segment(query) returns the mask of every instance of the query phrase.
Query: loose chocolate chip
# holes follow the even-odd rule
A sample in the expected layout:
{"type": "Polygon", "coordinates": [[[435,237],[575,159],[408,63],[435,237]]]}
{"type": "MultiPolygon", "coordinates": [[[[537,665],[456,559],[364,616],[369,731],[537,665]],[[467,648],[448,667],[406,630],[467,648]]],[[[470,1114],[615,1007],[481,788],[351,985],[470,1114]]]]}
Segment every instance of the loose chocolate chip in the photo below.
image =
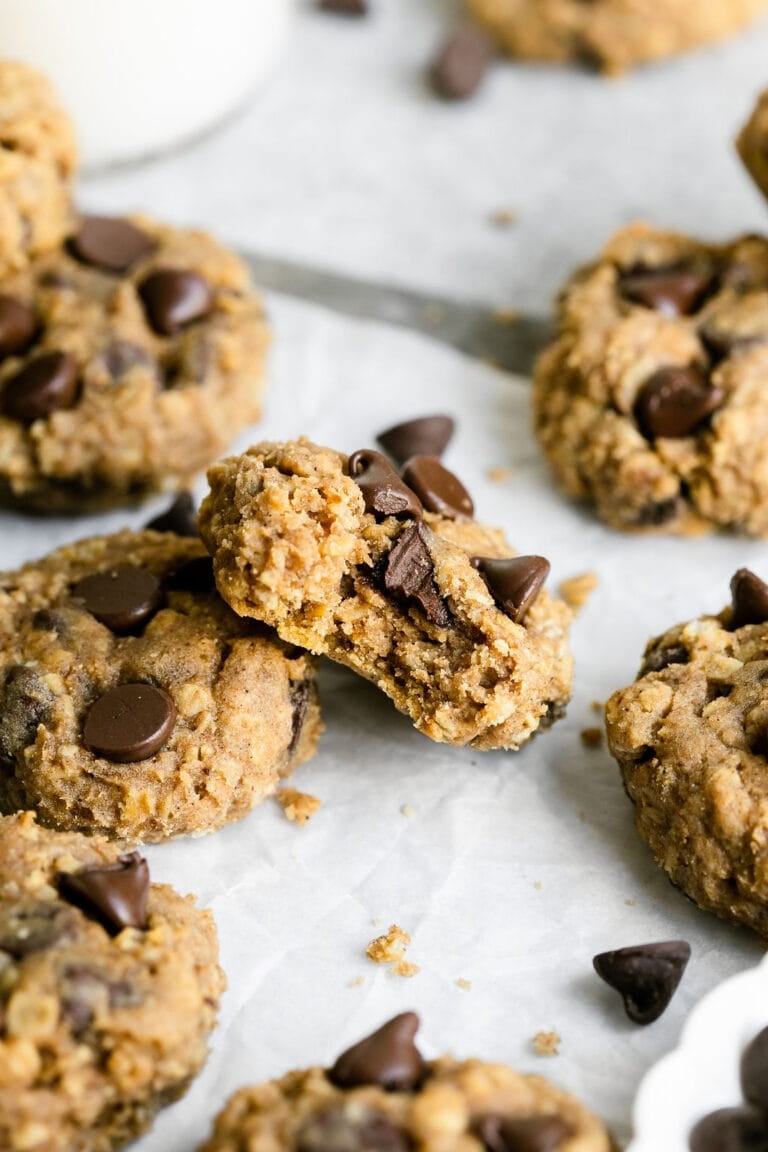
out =
{"type": "Polygon", "coordinates": [[[33,668],[23,665],[14,665],[9,670],[0,693],[0,715],[2,719],[0,726],[0,758],[12,763],[21,752],[35,741],[39,725],[47,723],[53,711],[55,703],[53,692],[37,672],[33,668]]]}
{"type": "Polygon", "coordinates": [[[596,973],[622,996],[627,1016],[638,1024],[649,1024],[658,1019],[667,1007],[678,986],[690,956],[690,947],[685,941],[678,940],[623,948],[594,956],[593,962],[596,973]]]}
{"type": "Polygon", "coordinates": [[[549,561],[539,556],[521,556],[507,559],[500,559],[477,557],[472,558],[471,563],[482,575],[497,605],[516,623],[523,623],[529,610],[538,597],[550,570],[549,561]]]}
{"type": "Polygon", "coordinates": [[[431,72],[431,82],[436,93],[447,100],[459,101],[471,97],[479,88],[496,54],[497,49],[491,36],[475,25],[467,24],[461,26],[445,41],[432,65],[431,72]]]}
{"type": "Polygon", "coordinates": [[[69,241],[70,252],[83,263],[115,273],[125,272],[134,264],[154,250],[155,242],[146,233],[126,219],[97,216],[87,216],[82,218],[78,232],[69,241]]]}
{"type": "Polygon", "coordinates": [[[768,1152],[768,1123],[764,1117],[758,1113],[745,1108],[726,1108],[711,1113],[698,1122],[691,1132],[689,1139],[690,1152],[768,1152]]]}
{"type": "Polygon", "coordinates": [[[209,315],[214,306],[214,294],[208,282],[196,273],[182,270],[167,269],[151,273],[140,285],[139,292],[151,327],[160,335],[169,336],[176,334],[184,327],[209,315]]]}
{"type": "Polygon", "coordinates": [[[669,317],[675,317],[693,314],[715,283],[715,275],[710,271],[683,268],[637,269],[622,273],[619,278],[619,289],[625,298],[669,317]]]}
{"type": "Polygon", "coordinates": [[[455,475],[443,466],[437,456],[419,455],[409,459],[403,470],[403,479],[416,494],[426,510],[439,514],[448,519],[463,517],[471,518],[474,512],[474,506],[470,495],[455,475]]]}
{"type": "Polygon", "coordinates": [[[660,438],[682,438],[692,434],[723,402],[724,394],[721,389],[713,386],[703,371],[695,365],[667,367],[653,374],[640,391],[634,409],[635,418],[642,433],[649,440],[660,438]]]}
{"type": "Polygon", "coordinates": [[[180,492],[164,512],[152,519],[145,525],[146,529],[161,532],[171,532],[183,537],[198,537],[197,521],[195,504],[191,492],[180,492]]]}
{"type": "Polygon", "coordinates": [[[100,866],[90,866],[73,873],[58,873],[58,886],[61,897],[85,913],[88,917],[96,920],[112,934],[116,934],[128,927],[143,929],[147,926],[147,901],[150,885],[149,870],[146,860],[136,852],[121,856],[116,864],[100,866]]]}
{"type": "Polygon", "coordinates": [[[674,664],[687,664],[689,660],[689,651],[682,645],[673,645],[656,649],[646,655],[643,662],[642,673],[658,672],[674,664]]]}
{"type": "Polygon", "coordinates": [[[405,1133],[396,1127],[382,1114],[356,1104],[352,1107],[337,1106],[309,1116],[302,1124],[296,1135],[295,1152],[408,1152],[410,1145],[405,1133]]]}
{"type": "Polygon", "coordinates": [[[355,480],[363,495],[366,510],[378,517],[399,516],[418,518],[422,515],[423,510],[417,497],[404,483],[387,459],[381,454],[373,450],[362,449],[355,452],[349,457],[348,466],[350,476],[355,480]]]}
{"type": "Polygon", "coordinates": [[[210,556],[200,556],[189,561],[168,576],[166,583],[169,590],[184,591],[197,594],[206,594],[212,592],[216,589],[213,566],[213,562],[210,556]]]}
{"type": "Polygon", "coordinates": [[[424,1062],[414,1042],[420,1021],[416,1013],[406,1012],[396,1016],[370,1035],[342,1053],[327,1076],[336,1087],[345,1088],[367,1085],[377,1085],[389,1091],[406,1091],[416,1088],[423,1078],[425,1069],[424,1062]]]}
{"type": "Polygon", "coordinates": [[[292,733],[291,740],[287,754],[292,755],[295,751],[299,742],[308,711],[311,695],[311,684],[307,679],[294,684],[291,693],[292,717],[292,733]]]}
{"type": "Polygon", "coordinates": [[[32,342],[38,329],[37,316],[32,308],[10,296],[0,294],[0,359],[24,351],[32,342]]]}
{"type": "Polygon", "coordinates": [[[84,577],[71,588],[71,596],[82,601],[84,606],[97,620],[116,633],[125,633],[133,631],[155,613],[161,601],[161,583],[153,573],[141,567],[129,565],[123,565],[84,577]]]}
{"type": "Polygon", "coordinates": [[[3,414],[22,423],[31,423],[56,411],[73,407],[77,400],[79,389],[79,370],[76,361],[66,353],[54,352],[37,356],[6,381],[0,399],[3,414]]]}
{"type": "Polygon", "coordinates": [[[764,1028],[749,1044],[742,1055],[741,1064],[741,1084],[744,1098],[763,1112],[768,1114],[768,1028],[764,1028]]]}
{"type": "Polygon", "coordinates": [[[368,14],[368,5],[367,0],[318,0],[318,8],[323,11],[339,15],[357,17],[362,17],[368,14]]]}
{"type": "Polygon", "coordinates": [[[88,749],[96,755],[118,763],[124,763],[143,760],[152,756],[165,744],[173,729],[176,718],[176,710],[172,698],[164,690],[145,683],[126,683],[109,690],[92,705],[85,719],[83,738],[88,749]]]}
{"type": "Polygon", "coordinates": [[[452,438],[455,428],[455,422],[452,417],[445,415],[433,415],[410,420],[391,427],[380,433],[376,438],[381,447],[400,467],[411,457],[416,455],[441,456],[452,438]]]}
{"type": "Polygon", "coordinates": [[[573,1127],[559,1117],[554,1115],[523,1117],[506,1117],[495,1115],[488,1115],[475,1122],[473,1126],[488,1152],[558,1152],[574,1134],[573,1127]]]}
{"type": "Polygon", "coordinates": [[[31,954],[45,950],[73,935],[75,926],[72,912],[53,901],[33,901],[13,905],[0,909],[0,950],[19,960],[31,954]]]}
{"type": "Polygon", "coordinates": [[[732,613],[729,627],[734,630],[748,624],[761,624],[768,621],[768,585],[749,569],[741,568],[733,576],[730,583],[732,602],[732,613]]]}
{"type": "Polygon", "coordinates": [[[430,622],[440,627],[446,627],[450,624],[451,618],[447,605],[441,597],[434,579],[434,565],[429,550],[424,526],[420,522],[410,526],[403,531],[386,557],[383,573],[384,588],[393,597],[406,603],[415,602],[430,622]]]}

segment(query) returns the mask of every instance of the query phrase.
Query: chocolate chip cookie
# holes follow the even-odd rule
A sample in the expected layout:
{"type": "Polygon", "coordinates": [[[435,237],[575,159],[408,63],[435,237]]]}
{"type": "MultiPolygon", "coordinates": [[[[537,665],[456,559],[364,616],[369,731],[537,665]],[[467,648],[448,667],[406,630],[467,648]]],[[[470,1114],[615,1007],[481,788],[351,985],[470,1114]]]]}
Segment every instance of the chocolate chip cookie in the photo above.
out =
{"type": "Polygon", "coordinates": [[[606,73],[617,74],[644,63],[688,51],[706,43],[726,38],[747,25],[768,8],[765,0],[652,0],[490,0],[467,0],[470,12],[494,32],[509,55],[526,59],[562,62],[575,61],[597,66],[606,73]]]}
{"type": "Polygon", "coordinates": [[[24,267],[30,259],[58,246],[72,226],[71,195],[72,177],[76,162],[76,149],[72,125],[60,106],[47,80],[29,66],[18,62],[0,61],[0,276],[5,276],[24,267]]]}
{"type": "Polygon", "coordinates": [[[348,457],[303,439],[296,442],[258,444],[242,456],[221,461],[208,472],[211,490],[200,511],[201,534],[213,557],[218,590],[236,612],[274,627],[286,641],[334,659],[375,683],[432,740],[484,749],[516,748],[563,713],[570,691],[572,664],[568,648],[569,609],[542,589],[550,564],[540,556],[515,556],[500,532],[473,521],[470,495],[436,457],[416,456],[406,462],[402,479],[381,453],[366,449],[348,457]]]}
{"type": "Polygon", "coordinates": [[[346,1152],[406,1152],[415,1147],[425,1152],[610,1152],[612,1145],[605,1127],[574,1098],[539,1076],[523,1076],[506,1066],[473,1059],[461,1061],[448,1057],[428,1062],[423,1059],[414,1041],[420,1021],[414,1012],[404,1012],[341,1055],[331,1069],[317,1067],[291,1072],[279,1080],[237,1092],[215,1121],[214,1132],[199,1152],[256,1152],[267,1147],[275,1152],[325,1152],[329,1149],[342,1149],[346,1152]]]}
{"type": "Polygon", "coordinates": [[[77,542],[0,579],[0,812],[35,809],[41,822],[53,828],[106,835],[134,842],[207,832],[239,818],[276,789],[280,779],[314,752],[320,725],[312,661],[303,653],[285,647],[269,630],[238,618],[215,593],[211,563],[199,541],[164,532],[124,533],[77,542]]]}
{"type": "Polygon", "coordinates": [[[728,920],[742,922],[768,938],[768,843],[765,832],[765,815],[768,802],[768,700],[765,689],[768,672],[768,587],[756,574],[741,568],[731,580],[732,603],[717,616],[706,616],[672,628],[648,644],[637,682],[611,696],[605,711],[610,750],[619,763],[627,792],[635,805],[637,828],[672,881],[701,906],[728,920]]]}
{"type": "Polygon", "coordinates": [[[166,885],[151,884],[147,864],[137,853],[125,854],[101,838],[41,830],[30,812],[0,820],[0,1147],[7,1152],[106,1152],[130,1142],[149,1127],[157,1110],[181,1096],[203,1065],[225,981],[218,963],[215,925],[210,914],[166,885]]]}
{"type": "Polygon", "coordinates": [[[0,293],[0,500],[43,511],[82,511],[135,502],[157,491],[181,489],[226,448],[236,434],[260,417],[268,330],[260,300],[253,292],[245,265],[204,233],[178,230],[144,219],[84,217],[63,246],[3,283],[0,293]]]}
{"type": "Polygon", "coordinates": [[[538,363],[534,385],[535,430],[557,479],[568,495],[595,506],[598,515],[615,529],[691,534],[719,528],[755,536],[768,536],[768,471],[764,447],[768,440],[768,408],[765,383],[768,370],[768,240],[749,235],[723,245],[711,245],[637,224],[615,235],[596,264],[580,271],[565,288],[560,304],[560,336],[538,363]]]}

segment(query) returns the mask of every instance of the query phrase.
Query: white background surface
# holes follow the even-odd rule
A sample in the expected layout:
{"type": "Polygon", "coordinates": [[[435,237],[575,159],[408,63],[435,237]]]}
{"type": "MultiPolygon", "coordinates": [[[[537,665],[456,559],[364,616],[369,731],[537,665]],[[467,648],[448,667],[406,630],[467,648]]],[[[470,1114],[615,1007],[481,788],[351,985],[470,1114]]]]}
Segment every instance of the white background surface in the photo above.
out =
{"type": "MultiPolygon", "coordinates": [[[[631,810],[607,752],[585,750],[577,733],[597,721],[589,705],[633,678],[646,638],[673,622],[724,605],[731,572],[742,563],[768,572],[768,546],[725,539],[686,541],[619,538],[564,503],[551,487],[529,433],[528,386],[410,335],[350,322],[273,297],[276,345],[265,437],[305,433],[349,451],[398,418],[443,409],[460,416],[460,433],[447,458],[474,493],[479,517],[504,526],[514,546],[552,558],[554,579],[596,570],[601,586],[575,625],[576,688],[568,719],[516,756],[447,749],[422,739],[371,687],[334,668],[321,677],[327,729],[319,755],[294,781],[324,801],[310,825],[297,829],[270,803],[239,824],[202,841],[176,843],[149,851],[154,876],[195,891],[216,913],[230,986],[210,1063],[185,1100],[162,1115],[140,1152],[193,1152],[229,1091],[297,1066],[332,1060],[341,1049],[403,1007],[421,1011],[425,1054],[481,1055],[544,1073],[577,1092],[627,1138],[632,1097],[643,1072],[674,1044],[687,1011],[702,994],[763,954],[755,939],[702,913],[670,887],[633,831],[631,810]],[[618,999],[591,974],[595,951],[679,935],[691,941],[694,956],[673,1005],[658,1023],[643,1031],[625,1020],[618,999]],[[394,921],[413,934],[409,957],[423,969],[411,982],[393,977],[363,957],[365,943],[394,921]],[[552,1027],[562,1035],[561,1055],[546,1061],[530,1051],[533,1033],[552,1027]],[[484,475],[493,466],[511,466],[511,479],[494,486],[484,475]]],[[[728,142],[768,74],[768,24],[748,38],[615,82],[543,68],[502,65],[477,100],[461,107],[440,106],[425,90],[421,71],[449,20],[450,6],[424,0],[378,0],[375,20],[347,24],[304,10],[283,72],[246,115],[188,150],[140,168],[92,177],[81,186],[82,204],[105,211],[149,210],[181,223],[203,224],[244,247],[457,295],[542,310],[571,265],[590,256],[615,226],[637,216],[715,236],[764,226],[766,210],[739,169],[728,142]],[[503,232],[488,224],[488,214],[501,207],[519,211],[519,225],[503,232]]],[[[76,536],[147,518],[141,513],[48,525],[4,517],[2,529],[7,566],[76,536]]]]}

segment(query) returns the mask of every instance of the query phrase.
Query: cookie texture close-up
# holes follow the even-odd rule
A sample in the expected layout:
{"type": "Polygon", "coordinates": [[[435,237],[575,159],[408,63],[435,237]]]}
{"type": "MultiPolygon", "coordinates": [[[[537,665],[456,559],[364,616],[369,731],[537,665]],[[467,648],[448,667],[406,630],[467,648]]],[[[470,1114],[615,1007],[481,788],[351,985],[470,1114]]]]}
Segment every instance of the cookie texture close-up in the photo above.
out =
{"type": "Polygon", "coordinates": [[[182,1095],[203,1065],[225,981],[219,965],[216,931],[211,915],[166,885],[150,884],[148,865],[137,853],[125,854],[101,838],[51,832],[38,827],[31,813],[0,819],[0,1147],[6,1152],[112,1152],[147,1130],[156,1112],[182,1095]]]}
{"type": "Polygon", "coordinates": [[[768,434],[768,409],[765,380],[768,369],[768,240],[750,235],[722,245],[713,245],[636,224],[615,235],[596,263],[578,272],[563,291],[559,309],[560,335],[538,362],[534,385],[535,431],[557,480],[568,496],[595,507],[598,516],[615,529],[688,534],[720,529],[756,536],[768,536],[768,461],[764,449],[768,434]]]}
{"type": "Polygon", "coordinates": [[[230,444],[237,433],[260,418],[269,332],[260,298],[254,293],[245,264],[204,232],[179,230],[144,218],[82,217],[64,245],[4,282],[0,294],[0,500],[44,512],[81,512],[138,502],[157,491],[183,489],[230,444]]]}
{"type": "Polygon", "coordinates": [[[570,694],[572,663],[568,647],[569,609],[541,588],[549,566],[542,557],[516,557],[500,532],[471,520],[471,499],[455,478],[425,456],[406,476],[410,488],[379,453],[366,450],[348,457],[304,440],[258,444],[243,455],[222,461],[209,471],[211,490],[200,511],[201,535],[212,554],[219,592],[237,613],[269,623],[287,641],[343,663],[381,688],[421,731],[434,740],[486,749],[517,747],[561,715],[570,694]]]}
{"type": "Polygon", "coordinates": [[[415,1148],[428,1152],[582,1152],[610,1152],[613,1146],[604,1125],[575,1098],[540,1076],[520,1074],[505,1065],[447,1057],[426,1062],[413,1042],[419,1022],[415,1013],[405,1011],[341,1055],[331,1069],[316,1067],[290,1072],[281,1079],[237,1092],[216,1119],[212,1137],[200,1148],[200,1152],[259,1152],[267,1148],[280,1152],[325,1152],[331,1149],[402,1152],[415,1148]]]}
{"type": "Polygon", "coordinates": [[[104,834],[133,843],[208,832],[241,817],[276,789],[281,779],[314,752],[321,725],[311,658],[282,644],[269,630],[237,617],[215,592],[211,563],[199,541],[165,532],[128,532],[76,542],[0,579],[0,812],[34,809],[41,823],[57,829],[104,834]]]}
{"type": "Polygon", "coordinates": [[[620,73],[638,65],[678,54],[733,35],[768,9],[766,0],[654,0],[560,0],[467,0],[471,14],[492,30],[508,54],[523,59],[581,63],[595,65],[607,73],[620,73]]]}
{"type": "Polygon", "coordinates": [[[624,784],[635,807],[637,829],[673,882],[702,907],[723,918],[745,924],[768,939],[768,846],[765,817],[768,800],[768,700],[764,689],[768,668],[768,587],[751,571],[741,568],[732,580],[732,604],[717,616],[705,616],[674,627],[649,642],[637,681],[613,695],[605,708],[609,748],[619,764],[624,784]]]}

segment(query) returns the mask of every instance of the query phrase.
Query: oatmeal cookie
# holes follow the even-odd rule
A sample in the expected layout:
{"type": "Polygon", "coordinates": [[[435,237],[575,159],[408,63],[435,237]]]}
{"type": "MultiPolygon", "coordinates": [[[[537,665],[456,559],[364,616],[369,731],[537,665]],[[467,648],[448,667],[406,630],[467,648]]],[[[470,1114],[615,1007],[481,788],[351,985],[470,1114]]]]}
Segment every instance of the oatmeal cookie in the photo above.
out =
{"type": "Polygon", "coordinates": [[[260,299],[254,294],[244,264],[205,233],[179,230],[142,218],[84,217],[62,248],[33,262],[25,271],[3,283],[0,295],[0,497],[9,503],[47,512],[78,512],[135,502],[158,490],[179,490],[221,453],[239,431],[260,418],[268,331],[260,299]]]}
{"type": "Polygon", "coordinates": [[[579,272],[565,288],[560,304],[560,336],[541,358],[534,377],[535,430],[557,479],[568,495],[594,505],[599,516],[615,529],[695,534],[718,527],[754,536],[768,536],[768,385],[768,240],[749,235],[718,247],[636,224],[613,237],[597,263],[579,272]]]}
{"type": "Polygon", "coordinates": [[[296,442],[258,444],[242,456],[221,461],[208,472],[211,490],[200,511],[201,535],[212,554],[219,592],[238,614],[255,618],[275,628],[284,640],[340,662],[376,684],[432,740],[486,749],[516,748],[562,713],[570,692],[572,664],[568,646],[569,609],[541,588],[550,566],[541,556],[516,557],[500,532],[471,520],[472,502],[463,487],[434,457],[414,457],[405,465],[403,481],[380,453],[366,450],[348,457],[303,439],[296,442]]]}
{"type": "Polygon", "coordinates": [[[619,764],[627,792],[635,805],[637,828],[672,881],[705,910],[747,925],[768,939],[768,837],[765,830],[768,801],[768,585],[748,570],[740,569],[731,581],[732,604],[717,616],[707,616],[676,626],[649,642],[636,683],[615,693],[605,707],[609,748],[619,764]]]}
{"type": "Polygon", "coordinates": [[[320,724],[312,661],[303,653],[287,648],[269,630],[238,618],[215,593],[211,563],[199,541],[169,533],[127,532],[79,541],[0,579],[0,812],[35,809],[41,822],[52,828],[108,835],[135,843],[210,831],[239,818],[276,789],[281,779],[314,752],[320,724]]]}
{"type": "Polygon", "coordinates": [[[449,1057],[424,1062],[413,1041],[420,1021],[414,1012],[402,1013],[340,1056],[331,1069],[315,1068],[290,1072],[284,1078],[237,1092],[215,1121],[213,1134],[199,1152],[313,1152],[342,1149],[346,1152],[405,1152],[413,1147],[425,1152],[506,1152],[518,1148],[527,1152],[610,1152],[612,1145],[605,1127],[576,1099],[539,1076],[520,1074],[506,1066],[473,1059],[460,1061],[449,1057]]]}
{"type": "Polygon", "coordinates": [[[211,915],[166,885],[150,884],[147,864],[137,853],[125,854],[102,838],[52,832],[38,827],[31,812],[0,820],[0,1147],[6,1152],[109,1152],[131,1141],[149,1127],[156,1112],[183,1094],[203,1064],[225,980],[218,963],[216,931],[211,915]]]}

